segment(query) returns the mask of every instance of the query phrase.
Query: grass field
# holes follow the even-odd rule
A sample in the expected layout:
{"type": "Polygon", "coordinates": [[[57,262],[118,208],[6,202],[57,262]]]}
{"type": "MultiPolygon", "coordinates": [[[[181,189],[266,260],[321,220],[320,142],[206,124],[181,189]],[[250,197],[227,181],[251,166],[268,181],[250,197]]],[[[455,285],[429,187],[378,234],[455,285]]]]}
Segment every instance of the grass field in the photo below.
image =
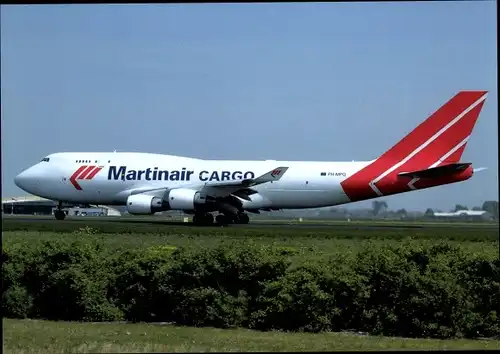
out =
{"type": "Polygon", "coordinates": [[[63,233],[76,232],[84,228],[90,228],[100,234],[114,234],[187,235],[193,236],[202,235],[208,235],[221,238],[227,237],[236,238],[260,238],[265,237],[278,240],[289,237],[307,237],[333,239],[388,239],[399,240],[410,237],[419,239],[469,241],[485,241],[498,242],[499,232],[498,224],[484,223],[470,224],[450,223],[440,223],[366,222],[332,222],[302,223],[295,225],[291,222],[273,222],[274,225],[268,225],[272,222],[261,222],[249,225],[233,225],[229,227],[196,227],[189,223],[167,221],[157,218],[140,218],[136,217],[118,218],[70,218],[62,222],[45,217],[41,218],[28,218],[8,217],[3,219],[2,231],[26,231],[63,233]]]}
{"type": "Polygon", "coordinates": [[[167,222],[156,218],[73,218],[62,222],[46,218],[40,219],[34,218],[26,221],[13,217],[4,219],[3,228],[3,245],[7,247],[34,246],[44,241],[61,240],[69,241],[78,240],[96,241],[112,249],[137,248],[165,245],[177,247],[215,247],[221,245],[239,245],[251,243],[261,245],[285,247],[295,254],[294,258],[304,260],[323,259],[336,254],[355,252],[370,247],[406,242],[413,244],[423,244],[446,243],[463,248],[469,252],[485,254],[492,258],[498,255],[498,244],[499,230],[496,224],[423,224],[392,222],[380,223],[367,222],[351,223],[344,222],[326,226],[304,225],[293,227],[271,225],[247,226],[240,225],[232,227],[198,227],[187,224],[167,222]]]}
{"type": "MultiPolygon", "coordinates": [[[[458,247],[467,253],[491,259],[498,258],[498,226],[489,224],[461,224],[369,223],[337,223],[330,225],[303,225],[295,227],[284,225],[235,226],[231,227],[196,227],[188,224],[167,222],[151,218],[81,218],[69,219],[62,222],[40,218],[27,221],[13,217],[3,219],[3,248],[36,248],[47,241],[75,241],[96,242],[103,246],[104,252],[118,253],[124,250],[165,246],[193,248],[209,248],[225,245],[240,249],[250,244],[262,247],[272,246],[286,249],[294,265],[315,261],[322,261],[333,256],[357,253],[366,249],[406,243],[412,246],[446,244],[458,247]]],[[[318,334],[271,332],[260,332],[243,329],[192,328],[163,325],[59,322],[5,319],[4,324],[4,348],[6,352],[18,353],[61,352],[138,352],[239,351],[306,351],[405,349],[500,349],[500,340],[436,340],[370,336],[348,333],[322,333],[318,334]]]]}
{"type": "Polygon", "coordinates": [[[392,338],[345,333],[323,333],[317,334],[301,333],[261,332],[239,329],[190,328],[165,325],[131,324],[77,323],[3,319],[4,351],[8,353],[52,353],[85,352],[177,352],[236,351],[317,351],[352,350],[417,349],[500,349],[500,340],[439,340],[392,338]]]}

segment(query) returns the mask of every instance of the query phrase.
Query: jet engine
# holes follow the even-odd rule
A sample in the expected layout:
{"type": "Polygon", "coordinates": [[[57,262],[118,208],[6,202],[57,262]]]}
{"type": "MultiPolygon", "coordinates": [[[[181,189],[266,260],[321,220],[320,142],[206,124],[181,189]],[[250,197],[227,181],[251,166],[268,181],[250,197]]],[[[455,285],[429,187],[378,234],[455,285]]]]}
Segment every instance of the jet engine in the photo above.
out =
{"type": "Polygon", "coordinates": [[[131,214],[142,215],[146,214],[147,215],[162,211],[167,210],[166,205],[162,198],[146,195],[138,194],[136,195],[132,195],[127,198],[127,211],[131,214]]]}
{"type": "Polygon", "coordinates": [[[207,203],[206,196],[195,190],[180,188],[168,190],[163,197],[164,198],[140,194],[132,195],[127,198],[127,209],[130,214],[152,214],[158,212],[169,210],[194,210],[198,207],[207,203]]]}
{"type": "Polygon", "coordinates": [[[207,202],[206,196],[195,190],[182,188],[172,189],[166,192],[164,199],[168,205],[169,209],[178,210],[195,210],[197,206],[204,204],[207,202]]]}

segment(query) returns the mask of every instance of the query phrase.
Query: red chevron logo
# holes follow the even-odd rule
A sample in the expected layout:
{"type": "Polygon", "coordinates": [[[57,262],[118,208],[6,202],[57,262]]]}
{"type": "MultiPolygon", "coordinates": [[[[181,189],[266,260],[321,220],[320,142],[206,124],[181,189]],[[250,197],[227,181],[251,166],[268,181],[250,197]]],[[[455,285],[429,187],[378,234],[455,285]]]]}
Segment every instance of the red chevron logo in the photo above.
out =
{"type": "Polygon", "coordinates": [[[85,166],[81,166],[70,176],[69,180],[72,184],[77,190],[82,190],[81,186],[79,185],[78,180],[90,180],[94,178],[95,176],[103,167],[99,166],[91,166],[83,165],[85,166]]]}
{"type": "Polygon", "coordinates": [[[275,177],[281,174],[281,170],[280,169],[276,169],[272,171],[271,176],[274,177],[275,177]]]}

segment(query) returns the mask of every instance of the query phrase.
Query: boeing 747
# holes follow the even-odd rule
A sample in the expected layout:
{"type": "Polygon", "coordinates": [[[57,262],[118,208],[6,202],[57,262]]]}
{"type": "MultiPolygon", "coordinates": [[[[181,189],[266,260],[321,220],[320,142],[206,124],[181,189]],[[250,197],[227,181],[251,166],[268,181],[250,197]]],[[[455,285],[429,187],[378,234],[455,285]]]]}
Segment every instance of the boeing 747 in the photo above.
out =
{"type": "Polygon", "coordinates": [[[70,203],[125,206],[130,214],[146,215],[169,210],[180,210],[193,215],[193,223],[200,225],[239,223],[249,223],[248,213],[276,210],[326,207],[397,194],[464,181],[472,177],[474,170],[470,162],[459,162],[487,96],[487,91],[461,91],[390,149],[374,160],[353,162],[209,160],[151,153],[101,152],[64,152],[51,154],[15,177],[15,184],[26,192],[60,202],[54,214],[56,219],[63,220],[66,214],[61,210],[63,202],[70,203]]]}

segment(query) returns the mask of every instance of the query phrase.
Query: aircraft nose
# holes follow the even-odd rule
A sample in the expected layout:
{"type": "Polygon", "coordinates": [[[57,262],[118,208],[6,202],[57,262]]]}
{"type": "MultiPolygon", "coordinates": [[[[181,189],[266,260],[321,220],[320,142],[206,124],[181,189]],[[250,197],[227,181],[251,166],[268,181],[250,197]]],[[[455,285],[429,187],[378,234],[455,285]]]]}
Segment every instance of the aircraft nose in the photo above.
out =
{"type": "Polygon", "coordinates": [[[31,192],[29,191],[34,183],[36,185],[37,177],[33,167],[31,167],[17,175],[14,179],[14,183],[20,188],[28,192],[31,192]]]}
{"type": "Polygon", "coordinates": [[[29,178],[27,173],[26,172],[28,171],[23,171],[14,178],[14,182],[19,188],[24,189],[29,178]]]}

